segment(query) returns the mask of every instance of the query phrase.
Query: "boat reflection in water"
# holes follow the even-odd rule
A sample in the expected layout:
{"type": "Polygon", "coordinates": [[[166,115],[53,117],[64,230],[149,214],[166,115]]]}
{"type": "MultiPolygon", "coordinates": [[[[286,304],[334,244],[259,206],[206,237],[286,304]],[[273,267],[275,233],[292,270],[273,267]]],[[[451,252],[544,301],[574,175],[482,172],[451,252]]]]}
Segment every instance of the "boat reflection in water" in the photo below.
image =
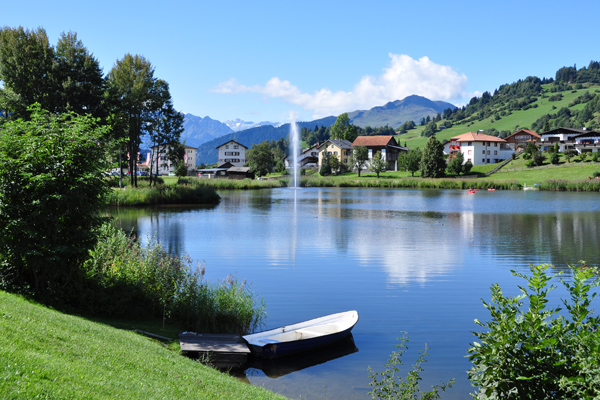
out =
{"type": "Polygon", "coordinates": [[[252,376],[256,374],[260,374],[259,369],[269,378],[278,378],[300,370],[331,361],[358,352],[351,332],[349,335],[329,346],[275,359],[268,359],[257,357],[251,357],[246,367],[245,372],[241,370],[235,375],[240,376],[245,375],[252,376]]]}

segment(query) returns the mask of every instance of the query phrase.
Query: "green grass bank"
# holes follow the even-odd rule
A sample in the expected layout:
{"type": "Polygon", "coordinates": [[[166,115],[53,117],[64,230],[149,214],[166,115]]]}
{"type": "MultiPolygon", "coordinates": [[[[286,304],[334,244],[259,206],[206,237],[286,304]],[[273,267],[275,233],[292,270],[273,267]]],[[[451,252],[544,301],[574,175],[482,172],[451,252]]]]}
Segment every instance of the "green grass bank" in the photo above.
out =
{"type": "Polygon", "coordinates": [[[141,399],[285,399],[283,397],[243,382],[178,354],[162,344],[130,331],[122,330],[74,316],[61,313],[31,302],[19,296],[0,291],[0,398],[7,399],[141,399]]]}

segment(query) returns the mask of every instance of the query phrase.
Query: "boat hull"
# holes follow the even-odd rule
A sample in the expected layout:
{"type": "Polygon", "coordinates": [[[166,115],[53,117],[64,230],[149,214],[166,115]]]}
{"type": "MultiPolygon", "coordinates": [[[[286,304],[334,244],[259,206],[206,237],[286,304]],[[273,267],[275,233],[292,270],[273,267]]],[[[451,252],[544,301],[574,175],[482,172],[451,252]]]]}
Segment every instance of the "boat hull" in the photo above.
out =
{"type": "Polygon", "coordinates": [[[328,346],[347,337],[358,320],[358,314],[355,310],[331,315],[300,323],[244,336],[243,337],[253,355],[263,358],[271,359],[288,356],[328,346]]]}

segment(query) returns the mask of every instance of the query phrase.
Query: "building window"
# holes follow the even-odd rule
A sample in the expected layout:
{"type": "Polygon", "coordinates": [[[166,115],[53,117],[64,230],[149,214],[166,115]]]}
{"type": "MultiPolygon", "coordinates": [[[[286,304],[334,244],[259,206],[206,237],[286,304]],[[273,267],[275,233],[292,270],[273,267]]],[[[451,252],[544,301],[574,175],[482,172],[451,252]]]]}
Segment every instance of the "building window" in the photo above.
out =
{"type": "Polygon", "coordinates": [[[490,151],[488,149],[487,151],[487,155],[490,155],[490,151]]]}
{"type": "Polygon", "coordinates": [[[234,145],[233,148],[235,149],[239,149],[239,146],[238,145],[234,145]]]}
{"type": "Polygon", "coordinates": [[[368,159],[372,159],[372,149],[368,149],[368,159]]]}
{"type": "Polygon", "coordinates": [[[494,155],[497,155],[497,150],[495,150],[494,153],[494,155]]]}
{"type": "Polygon", "coordinates": [[[487,163],[490,163],[490,159],[487,159],[487,163]]]}
{"type": "Polygon", "coordinates": [[[497,147],[498,143],[494,143],[494,147],[497,147]]]}
{"type": "Polygon", "coordinates": [[[482,163],[485,163],[485,159],[483,157],[482,159],[482,163]]]}
{"type": "Polygon", "coordinates": [[[225,149],[229,149],[229,145],[227,145],[226,144],[225,149]]]}
{"type": "Polygon", "coordinates": [[[482,154],[485,154],[485,150],[482,150],[482,154]]]}
{"type": "Polygon", "coordinates": [[[472,142],[468,142],[468,146],[472,146],[472,142]]]}
{"type": "Polygon", "coordinates": [[[472,154],[472,150],[468,150],[468,155],[471,155],[472,154]]]}

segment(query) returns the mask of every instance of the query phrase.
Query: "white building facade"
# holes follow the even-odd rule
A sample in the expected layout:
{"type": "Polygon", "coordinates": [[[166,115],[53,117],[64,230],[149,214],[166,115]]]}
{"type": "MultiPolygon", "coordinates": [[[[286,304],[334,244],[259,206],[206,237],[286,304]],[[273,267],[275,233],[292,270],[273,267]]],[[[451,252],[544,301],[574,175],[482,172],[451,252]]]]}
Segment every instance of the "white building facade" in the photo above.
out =
{"type": "Polygon", "coordinates": [[[511,148],[505,140],[497,137],[477,133],[470,132],[454,137],[453,137],[445,144],[444,149],[445,154],[454,156],[459,152],[463,153],[464,162],[470,161],[473,165],[494,164],[512,157],[515,151],[511,148]]]}
{"type": "MultiPolygon", "coordinates": [[[[156,173],[156,167],[158,164],[158,175],[170,175],[175,173],[175,165],[169,161],[169,151],[167,146],[155,146],[151,148],[152,154],[151,153],[152,161],[152,169],[151,173],[156,173]]],[[[185,145],[183,145],[185,150],[184,157],[184,162],[188,170],[188,175],[195,175],[196,167],[196,154],[197,148],[185,145]]]]}
{"type": "Polygon", "coordinates": [[[243,167],[247,160],[246,157],[246,152],[248,148],[235,140],[231,140],[217,147],[218,153],[218,161],[217,165],[221,165],[225,163],[229,163],[236,167],[243,167]]]}

